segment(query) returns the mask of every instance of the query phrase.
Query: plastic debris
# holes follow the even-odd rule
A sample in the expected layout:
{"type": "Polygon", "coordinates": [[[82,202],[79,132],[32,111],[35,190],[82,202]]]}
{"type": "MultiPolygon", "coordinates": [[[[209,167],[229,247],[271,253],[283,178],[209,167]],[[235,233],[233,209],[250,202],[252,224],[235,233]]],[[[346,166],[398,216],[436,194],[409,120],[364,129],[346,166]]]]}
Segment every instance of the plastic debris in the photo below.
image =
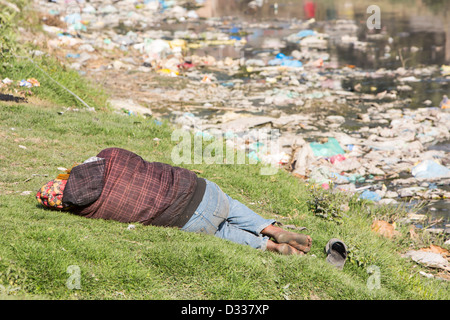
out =
{"type": "Polygon", "coordinates": [[[381,196],[375,192],[369,190],[365,190],[364,193],[363,191],[359,197],[359,199],[368,200],[372,201],[377,202],[381,200],[381,196]]]}
{"type": "Polygon", "coordinates": [[[310,145],[312,149],[315,156],[330,157],[340,154],[345,154],[345,152],[339,144],[339,142],[334,138],[332,137],[327,139],[329,140],[325,143],[312,142],[310,145]]]}
{"type": "Polygon", "coordinates": [[[2,83],[7,85],[13,83],[13,80],[12,80],[8,78],[4,78],[2,81],[2,83]]]}
{"type": "Polygon", "coordinates": [[[23,79],[23,80],[20,81],[19,86],[24,87],[30,88],[33,87],[33,84],[23,79]]]}
{"type": "Polygon", "coordinates": [[[276,55],[275,59],[268,61],[268,65],[271,66],[284,66],[288,67],[299,68],[303,66],[302,62],[298,60],[296,60],[291,56],[287,56],[282,53],[280,53],[276,55]]]}
{"type": "Polygon", "coordinates": [[[450,262],[443,257],[443,256],[438,253],[430,252],[426,252],[418,250],[409,250],[405,255],[405,257],[408,257],[420,264],[424,265],[428,267],[444,269],[448,271],[450,271],[450,262]]]}
{"type": "Polygon", "coordinates": [[[160,69],[156,71],[160,74],[162,74],[167,75],[173,77],[175,77],[179,75],[179,71],[175,70],[170,70],[172,69],[163,68],[165,69],[160,69]]]}
{"type": "Polygon", "coordinates": [[[414,177],[419,178],[436,178],[449,177],[450,179],[450,169],[447,168],[443,166],[432,160],[426,160],[412,168],[411,172],[414,177]]]}
{"type": "Polygon", "coordinates": [[[443,109],[450,109],[450,99],[445,95],[444,94],[442,101],[440,103],[440,107],[443,109]]]}
{"type": "Polygon", "coordinates": [[[40,82],[34,78],[29,78],[28,77],[27,82],[32,84],[32,86],[37,87],[41,86],[40,85],[40,82]]]}
{"type": "Polygon", "coordinates": [[[313,36],[317,33],[315,31],[308,29],[307,30],[303,30],[297,33],[296,36],[301,39],[305,37],[312,36],[313,36]]]}
{"type": "Polygon", "coordinates": [[[346,160],[345,156],[341,154],[338,154],[333,156],[329,159],[332,164],[346,160]]]}
{"type": "Polygon", "coordinates": [[[450,65],[442,65],[441,68],[441,73],[443,76],[447,76],[450,75],[450,65]]]}

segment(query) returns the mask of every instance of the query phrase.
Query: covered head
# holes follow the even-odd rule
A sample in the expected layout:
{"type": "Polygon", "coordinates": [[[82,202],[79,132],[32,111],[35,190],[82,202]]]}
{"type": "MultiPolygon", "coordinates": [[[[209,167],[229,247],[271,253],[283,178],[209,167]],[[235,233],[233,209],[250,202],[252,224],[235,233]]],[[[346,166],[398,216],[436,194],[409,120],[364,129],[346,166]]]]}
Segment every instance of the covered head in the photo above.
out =
{"type": "Polygon", "coordinates": [[[69,209],[69,206],[63,203],[63,193],[67,183],[67,179],[58,179],[58,178],[48,182],[43,186],[39,190],[36,195],[37,201],[46,208],[58,210],[65,210],[69,209]]]}

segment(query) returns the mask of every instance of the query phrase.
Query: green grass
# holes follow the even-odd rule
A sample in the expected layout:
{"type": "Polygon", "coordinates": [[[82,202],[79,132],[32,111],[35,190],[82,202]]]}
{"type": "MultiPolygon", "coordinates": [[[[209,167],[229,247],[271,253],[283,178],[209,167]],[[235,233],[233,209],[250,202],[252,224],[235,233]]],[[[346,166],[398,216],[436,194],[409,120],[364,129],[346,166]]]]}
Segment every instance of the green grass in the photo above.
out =
{"type": "Polygon", "coordinates": [[[77,71],[68,68],[56,58],[49,55],[31,41],[41,30],[38,14],[30,9],[29,1],[24,0],[13,1],[21,11],[18,12],[1,4],[0,21],[0,79],[9,78],[15,82],[7,87],[0,88],[0,92],[30,99],[35,97],[67,107],[80,108],[86,108],[103,109],[108,108],[107,101],[107,96],[100,86],[82,77],[77,71]],[[18,85],[21,80],[25,80],[29,78],[36,78],[40,83],[40,87],[25,88],[18,85]],[[39,51],[44,54],[36,55],[35,52],[39,51]]]}
{"type": "Polygon", "coordinates": [[[16,96],[20,96],[25,98],[31,100],[35,97],[66,107],[85,109],[89,107],[96,109],[105,109],[108,107],[107,102],[107,96],[104,91],[97,85],[85,79],[76,71],[67,68],[54,58],[46,55],[36,57],[23,53],[22,55],[18,55],[10,61],[0,74],[3,80],[6,77],[16,82],[8,87],[3,89],[4,93],[8,93],[16,96]],[[22,80],[26,80],[33,77],[39,81],[40,86],[30,88],[20,87],[16,84],[22,80]],[[32,58],[31,62],[28,58],[32,58]]]}
{"type": "Polygon", "coordinates": [[[446,299],[450,297],[447,283],[423,278],[417,274],[420,268],[401,258],[399,254],[411,244],[405,231],[398,240],[390,240],[379,237],[370,230],[372,219],[378,215],[386,216],[385,210],[368,210],[369,204],[344,195],[336,195],[313,190],[281,169],[273,176],[259,175],[260,165],[182,164],[186,168],[200,170],[202,176],[218,183],[223,190],[265,217],[276,217],[281,223],[307,227],[314,241],[311,252],[306,256],[283,256],[269,252],[264,252],[213,237],[183,232],[178,229],[136,225],[136,229],[128,230],[128,225],[112,221],[92,220],[62,212],[47,211],[39,206],[34,196],[38,188],[59,173],[57,167],[68,167],[89,157],[108,147],[122,147],[137,153],[147,160],[171,163],[170,155],[175,143],[171,139],[172,128],[165,122],[161,127],[149,119],[126,116],[104,111],[94,113],[85,111],[58,113],[60,108],[56,106],[25,104],[19,105],[0,105],[0,246],[0,280],[4,287],[21,288],[9,294],[15,298],[50,299],[314,299],[446,299]],[[351,250],[351,258],[342,271],[336,270],[325,262],[324,246],[332,236],[343,239],[351,250]],[[317,215],[308,204],[309,199],[326,196],[328,201],[323,205],[325,212],[336,212],[327,218],[317,215]],[[370,265],[380,267],[381,289],[370,290],[367,285],[370,275],[367,271],[370,265]],[[72,265],[79,266],[81,274],[81,289],[71,289],[66,285],[71,274],[67,270],[72,265]],[[346,203],[351,208],[345,213],[335,209],[346,203]],[[24,191],[33,191],[27,195],[24,191]]]}

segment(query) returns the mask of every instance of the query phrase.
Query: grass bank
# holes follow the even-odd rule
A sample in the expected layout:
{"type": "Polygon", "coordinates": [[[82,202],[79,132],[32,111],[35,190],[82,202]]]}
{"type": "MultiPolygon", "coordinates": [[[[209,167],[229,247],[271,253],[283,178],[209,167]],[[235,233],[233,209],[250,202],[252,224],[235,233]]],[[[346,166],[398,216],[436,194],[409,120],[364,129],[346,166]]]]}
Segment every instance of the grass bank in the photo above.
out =
{"type": "MultiPolygon", "coordinates": [[[[49,56],[41,68],[52,68],[52,77],[58,79],[95,107],[96,112],[86,110],[67,92],[51,81],[41,80],[41,87],[33,87],[27,103],[0,102],[0,286],[2,298],[45,299],[353,299],[450,299],[449,283],[425,278],[418,274],[423,269],[399,255],[412,247],[427,244],[427,239],[423,237],[416,243],[409,237],[407,228],[399,228],[400,235],[392,241],[375,234],[370,227],[374,218],[389,219],[404,213],[392,209],[377,207],[345,194],[335,194],[312,188],[282,170],[273,175],[260,175],[260,165],[182,164],[186,168],[196,170],[198,174],[219,184],[223,190],[265,217],[274,217],[285,225],[304,226],[313,239],[312,251],[306,256],[283,256],[269,252],[264,252],[209,236],[187,233],[176,229],[136,225],[134,229],[114,221],[92,220],[62,212],[44,210],[36,203],[35,192],[46,182],[60,173],[59,167],[69,167],[90,157],[107,147],[121,147],[137,153],[147,160],[172,163],[171,154],[176,142],[171,139],[173,128],[166,123],[158,124],[151,119],[118,114],[102,107],[107,96],[85,79],[60,65],[49,56]],[[350,256],[342,272],[326,263],[324,248],[329,239],[339,237],[349,246],[350,256]],[[379,278],[379,286],[370,285],[379,278]],[[314,207],[319,200],[321,211],[314,207]]],[[[35,69],[24,60],[9,56],[0,76],[18,79],[29,76],[37,77],[35,69]]],[[[29,52],[24,45],[14,41],[11,33],[11,51],[2,51],[5,57],[11,52],[29,52]]]]}
{"type": "Polygon", "coordinates": [[[446,299],[450,297],[448,283],[424,278],[419,275],[420,268],[399,256],[412,244],[405,229],[396,240],[384,239],[369,229],[373,219],[394,214],[386,209],[378,209],[349,196],[312,190],[306,185],[282,170],[271,176],[259,175],[259,165],[196,164],[182,166],[199,171],[200,175],[217,183],[228,193],[265,217],[275,217],[285,225],[306,226],[314,241],[311,252],[306,256],[282,256],[268,252],[263,252],[212,237],[186,233],[175,229],[136,225],[135,229],[128,230],[128,225],[110,221],[92,220],[65,213],[45,210],[38,206],[34,196],[40,186],[60,173],[57,167],[68,167],[98,153],[102,149],[108,147],[122,147],[142,155],[145,160],[171,163],[171,152],[175,144],[171,139],[172,128],[168,124],[159,125],[150,119],[126,116],[108,112],[69,111],[59,114],[60,107],[54,106],[9,103],[0,105],[0,233],[0,279],[5,287],[9,284],[19,288],[14,294],[18,297],[56,299],[340,299],[446,299]],[[332,237],[342,238],[351,249],[351,258],[342,271],[336,270],[325,262],[324,245],[332,237]],[[326,198],[325,212],[336,213],[325,218],[312,209],[308,202],[319,197],[326,198]],[[67,282],[71,275],[69,266],[77,266],[81,276],[81,289],[71,289],[67,282]],[[380,289],[372,289],[370,285],[370,265],[379,268],[380,289]],[[343,212],[334,209],[349,205],[343,212]]]}

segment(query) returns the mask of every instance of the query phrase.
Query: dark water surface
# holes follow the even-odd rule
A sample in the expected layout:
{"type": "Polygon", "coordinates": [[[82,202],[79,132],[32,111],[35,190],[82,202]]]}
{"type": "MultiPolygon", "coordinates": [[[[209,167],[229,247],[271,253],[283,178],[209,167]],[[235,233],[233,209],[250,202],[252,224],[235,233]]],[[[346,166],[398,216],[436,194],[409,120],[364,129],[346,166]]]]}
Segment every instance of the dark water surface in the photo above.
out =
{"type": "MultiPolygon", "coordinates": [[[[329,61],[333,62],[337,68],[350,65],[369,71],[381,69],[395,70],[401,67],[408,68],[434,66],[437,70],[441,65],[450,64],[450,0],[398,0],[384,1],[362,0],[293,0],[289,1],[259,0],[254,1],[244,0],[197,0],[202,7],[196,11],[202,17],[216,19],[222,23],[218,25],[219,30],[229,33],[246,40],[245,47],[221,46],[213,46],[196,50],[195,54],[209,54],[219,59],[229,56],[233,58],[250,58],[254,55],[263,52],[274,54],[281,52],[288,55],[299,46],[295,44],[287,42],[284,47],[265,47],[267,39],[282,39],[301,30],[310,29],[328,35],[328,47],[326,51],[329,56],[329,61]],[[380,8],[380,29],[368,29],[367,22],[373,12],[367,12],[368,7],[375,4],[380,8]],[[352,40],[343,42],[343,38],[352,40]]],[[[435,107],[440,104],[443,94],[450,94],[450,79],[441,76],[439,72],[435,72],[431,77],[426,77],[419,83],[411,82],[407,83],[413,90],[399,92],[400,99],[408,99],[407,108],[423,107],[424,100],[430,100],[435,107]]],[[[391,78],[368,78],[360,83],[364,93],[377,93],[387,90],[394,90],[398,84],[391,78]]],[[[198,29],[209,29],[203,23],[197,25],[188,25],[183,27],[198,29]]],[[[352,87],[355,83],[347,80],[342,83],[342,88],[352,87]]]]}
{"type": "Polygon", "coordinates": [[[315,19],[314,30],[329,34],[330,40],[336,47],[333,52],[340,64],[351,64],[366,69],[409,67],[422,64],[427,65],[441,65],[445,63],[450,63],[450,0],[395,0],[387,1],[359,0],[300,0],[282,1],[264,0],[262,6],[251,7],[250,1],[240,0],[205,0],[202,8],[197,11],[201,17],[230,18],[230,27],[239,26],[238,21],[244,21],[255,26],[246,31],[253,32],[245,38],[250,46],[256,48],[266,37],[282,37],[294,32],[296,23],[301,28],[300,24],[311,19],[315,19]],[[366,52],[362,52],[351,46],[338,46],[342,35],[355,36],[358,41],[368,42],[370,46],[366,52]],[[373,12],[367,13],[367,8],[372,5],[377,5],[380,9],[380,29],[370,30],[367,26],[367,21],[371,16],[373,12]],[[347,21],[346,25],[336,24],[336,21],[347,21]],[[274,10],[277,3],[278,11],[274,10]]]}

